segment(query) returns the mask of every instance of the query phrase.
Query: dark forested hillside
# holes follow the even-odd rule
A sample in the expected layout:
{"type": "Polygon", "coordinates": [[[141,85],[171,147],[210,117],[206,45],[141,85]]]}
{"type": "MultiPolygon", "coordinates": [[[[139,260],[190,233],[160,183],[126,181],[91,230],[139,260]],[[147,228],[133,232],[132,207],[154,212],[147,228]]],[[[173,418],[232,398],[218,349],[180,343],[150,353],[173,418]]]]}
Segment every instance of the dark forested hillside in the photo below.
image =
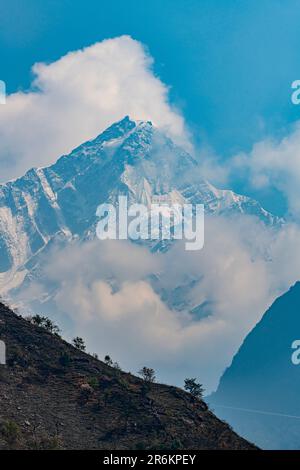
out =
{"type": "Polygon", "coordinates": [[[7,365],[0,365],[0,448],[29,449],[219,449],[250,449],[254,447],[232,431],[228,425],[216,418],[203,401],[194,399],[189,394],[178,388],[154,383],[149,383],[106,364],[70,345],[54,334],[16,315],[4,305],[0,303],[0,339],[5,342],[7,350],[7,365]]]}

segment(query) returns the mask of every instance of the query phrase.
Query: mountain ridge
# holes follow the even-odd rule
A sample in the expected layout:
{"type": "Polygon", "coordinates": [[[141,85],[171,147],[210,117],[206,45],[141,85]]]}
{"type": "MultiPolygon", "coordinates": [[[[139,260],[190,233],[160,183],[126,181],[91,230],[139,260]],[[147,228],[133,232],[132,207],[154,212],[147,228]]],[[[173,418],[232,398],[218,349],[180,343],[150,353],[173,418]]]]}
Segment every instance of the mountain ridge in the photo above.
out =
{"type": "Polygon", "coordinates": [[[0,339],[5,342],[7,354],[6,366],[0,366],[0,398],[3,405],[0,410],[0,449],[124,449],[253,449],[257,448],[235,434],[227,424],[217,419],[202,400],[195,399],[181,389],[163,384],[150,383],[108,365],[70,345],[57,336],[15,314],[0,302],[0,339]]]}
{"type": "Polygon", "coordinates": [[[195,204],[203,203],[208,214],[228,214],[243,213],[257,216],[265,223],[272,225],[280,224],[280,219],[264,210],[257,202],[245,196],[237,195],[229,190],[220,190],[201,178],[199,164],[191,155],[176,145],[150,122],[132,121],[128,116],[107,129],[95,138],[82,144],[67,155],[62,156],[53,164],[47,167],[30,169],[24,176],[0,185],[0,291],[6,292],[22,283],[28,271],[26,265],[50,243],[57,238],[68,242],[71,238],[95,237],[96,210],[99,204],[115,200],[118,194],[127,194],[131,202],[148,202],[154,194],[171,194],[183,201],[195,204]]]}
{"type": "Polygon", "coordinates": [[[292,363],[292,343],[299,338],[300,330],[300,320],[299,316],[300,302],[300,282],[298,281],[286,292],[275,300],[259,321],[246,337],[233,359],[231,364],[225,371],[220,380],[217,391],[210,396],[208,400],[219,416],[231,423],[240,434],[256,443],[263,448],[276,449],[299,449],[299,439],[300,427],[299,423],[300,409],[298,394],[300,382],[299,366],[292,363]]]}

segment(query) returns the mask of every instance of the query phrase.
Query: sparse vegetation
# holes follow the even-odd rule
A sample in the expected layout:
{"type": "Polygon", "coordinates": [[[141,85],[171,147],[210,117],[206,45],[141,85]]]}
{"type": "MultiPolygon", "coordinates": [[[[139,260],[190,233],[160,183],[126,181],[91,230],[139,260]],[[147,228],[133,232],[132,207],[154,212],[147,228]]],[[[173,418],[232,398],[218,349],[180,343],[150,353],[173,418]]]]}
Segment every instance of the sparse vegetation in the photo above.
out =
{"type": "Polygon", "coordinates": [[[16,444],[20,437],[20,429],[18,425],[18,424],[11,420],[8,420],[3,423],[2,427],[1,432],[3,438],[9,446],[16,444]]]}
{"type": "Polygon", "coordinates": [[[95,390],[99,388],[99,381],[97,377],[91,377],[88,381],[88,383],[90,386],[91,387],[95,390]]]}
{"type": "Polygon", "coordinates": [[[110,356],[108,355],[106,355],[104,359],[105,364],[112,367],[113,363],[113,362],[110,356]]]}
{"type": "Polygon", "coordinates": [[[145,382],[150,383],[154,383],[156,379],[155,373],[154,369],[150,368],[144,366],[138,373],[142,378],[145,382]]]}
{"type": "Polygon", "coordinates": [[[197,382],[196,383],[196,378],[186,378],[184,382],[184,389],[191,394],[191,395],[194,399],[198,399],[200,400],[203,396],[204,390],[201,384],[197,382]]]}
{"type": "Polygon", "coordinates": [[[60,330],[59,328],[50,318],[36,314],[36,315],[29,317],[26,318],[29,322],[44,329],[54,335],[59,336],[60,334],[60,330]]]}
{"type": "Polygon", "coordinates": [[[60,438],[56,436],[52,437],[51,437],[44,436],[37,440],[32,440],[28,441],[27,446],[28,446],[30,450],[58,450],[62,448],[62,444],[60,438]]]}
{"type": "Polygon", "coordinates": [[[117,361],[114,362],[109,355],[106,355],[104,359],[105,364],[118,370],[119,371],[121,371],[121,368],[117,361]]]}
{"type": "Polygon", "coordinates": [[[86,346],[84,340],[80,337],[76,336],[72,341],[73,346],[79,350],[81,351],[85,351],[86,350],[86,346]]]}
{"type": "MultiPolygon", "coordinates": [[[[143,381],[131,374],[117,370],[114,362],[109,356],[106,361],[111,367],[96,361],[89,355],[82,352],[63,341],[18,317],[11,311],[0,303],[0,324],[4,325],[1,338],[9,345],[5,376],[0,388],[0,396],[2,403],[0,427],[0,449],[130,449],[134,448],[157,449],[232,448],[254,448],[231,431],[227,425],[214,417],[202,403],[196,406],[184,391],[174,387],[153,383],[155,375],[154,369],[142,368],[143,381]]],[[[42,324],[38,318],[37,323],[42,324]]]]}

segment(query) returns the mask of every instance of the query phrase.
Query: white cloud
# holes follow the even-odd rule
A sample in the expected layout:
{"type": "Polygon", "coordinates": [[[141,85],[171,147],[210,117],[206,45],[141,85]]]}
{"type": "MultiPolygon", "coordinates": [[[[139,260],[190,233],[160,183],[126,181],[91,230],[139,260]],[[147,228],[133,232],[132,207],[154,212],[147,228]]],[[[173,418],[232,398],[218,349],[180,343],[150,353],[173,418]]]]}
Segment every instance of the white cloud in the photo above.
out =
{"type": "MultiPolygon", "coordinates": [[[[198,376],[208,390],[215,387],[220,376],[248,332],[255,325],[272,301],[300,277],[299,228],[291,225],[285,227],[278,233],[260,223],[256,218],[246,216],[229,219],[224,217],[212,218],[208,216],[206,220],[206,237],[204,249],[193,253],[184,250],[184,244],[179,243],[165,254],[152,254],[144,248],[122,241],[91,242],[67,247],[63,252],[51,255],[46,271],[47,282],[58,283],[53,311],[60,312],[59,322],[66,322],[70,337],[76,335],[83,336],[86,340],[90,351],[99,353],[100,357],[109,354],[126,369],[135,372],[143,365],[153,366],[163,381],[181,384],[186,376],[198,376]],[[183,294],[191,307],[208,302],[211,306],[211,315],[201,319],[190,314],[188,307],[180,311],[166,303],[150,283],[149,275],[159,272],[159,287],[169,289],[185,285],[187,277],[199,280],[194,287],[183,294]]],[[[48,289],[40,286],[40,293],[48,289]]]]}
{"type": "Polygon", "coordinates": [[[230,164],[231,170],[235,176],[242,173],[246,175],[253,187],[257,189],[270,188],[276,188],[284,194],[287,199],[290,214],[299,220],[300,216],[300,123],[297,122],[292,132],[280,140],[270,139],[266,139],[254,145],[252,151],[248,154],[243,153],[233,158],[230,164]]]}
{"type": "Polygon", "coordinates": [[[95,44],[87,48],[69,53],[52,64],[38,63],[33,66],[34,79],[31,90],[27,92],[18,92],[8,96],[6,105],[1,107],[0,120],[0,132],[1,148],[0,152],[1,180],[21,175],[30,167],[47,165],[63,154],[68,152],[84,141],[96,136],[111,124],[127,115],[134,119],[151,120],[158,126],[163,128],[175,138],[184,139],[184,122],[179,112],[168,103],[168,88],[153,74],[152,67],[153,61],[142,45],[127,35],[95,44]]]}
{"type": "MultiPolygon", "coordinates": [[[[198,376],[207,388],[215,387],[218,378],[231,359],[243,338],[259,319],[271,301],[300,277],[299,228],[291,225],[285,227],[275,236],[272,230],[262,226],[254,219],[245,216],[234,220],[224,218],[206,219],[206,239],[204,249],[196,254],[183,251],[180,244],[164,256],[151,254],[143,248],[120,242],[106,245],[106,249],[99,250],[99,241],[69,247],[62,253],[53,254],[46,268],[46,280],[60,285],[55,298],[57,310],[66,316],[70,330],[86,339],[90,350],[103,355],[109,353],[125,367],[135,372],[142,364],[155,367],[163,379],[171,383],[181,383],[186,375],[198,376]],[[151,285],[148,276],[154,272],[160,274],[160,286],[167,288],[184,285],[187,274],[201,280],[186,294],[191,305],[209,302],[212,306],[212,315],[197,321],[187,310],[178,311],[164,302],[151,285]]],[[[113,122],[127,115],[137,119],[150,119],[177,139],[185,138],[184,122],[181,115],[168,104],[168,88],[151,72],[152,60],[139,42],[126,36],[99,43],[80,51],[73,52],[51,64],[36,64],[33,69],[35,76],[32,90],[27,93],[21,92],[9,96],[0,113],[0,160],[2,180],[21,174],[31,166],[49,164],[57,157],[96,135],[113,122]]],[[[279,142],[266,141],[255,145],[250,155],[240,155],[231,161],[234,170],[248,171],[254,185],[261,187],[274,185],[287,194],[292,212],[300,214],[300,169],[299,158],[300,126],[291,135],[279,142]]],[[[201,157],[203,172],[223,182],[227,180],[229,170],[221,165],[215,155],[201,157]]],[[[22,292],[22,301],[47,291],[41,281],[41,285],[33,284],[27,293],[22,292]]]]}

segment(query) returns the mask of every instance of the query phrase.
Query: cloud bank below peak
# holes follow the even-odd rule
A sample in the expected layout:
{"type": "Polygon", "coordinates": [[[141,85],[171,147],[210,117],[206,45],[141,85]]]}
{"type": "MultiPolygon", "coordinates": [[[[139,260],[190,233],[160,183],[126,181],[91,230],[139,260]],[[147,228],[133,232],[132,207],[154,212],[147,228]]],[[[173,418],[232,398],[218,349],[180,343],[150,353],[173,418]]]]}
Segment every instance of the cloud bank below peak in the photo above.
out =
{"type": "Polygon", "coordinates": [[[69,53],[53,63],[38,63],[33,66],[34,79],[31,88],[28,92],[20,91],[7,96],[7,105],[0,107],[0,138],[1,142],[0,159],[2,182],[20,175],[32,166],[45,166],[62,154],[67,153],[75,147],[97,135],[114,122],[129,114],[132,119],[150,120],[179,143],[188,144],[188,140],[183,117],[168,101],[168,88],[152,71],[153,60],[141,43],[128,36],[122,36],[102,41],[86,48],[69,53]]]}

